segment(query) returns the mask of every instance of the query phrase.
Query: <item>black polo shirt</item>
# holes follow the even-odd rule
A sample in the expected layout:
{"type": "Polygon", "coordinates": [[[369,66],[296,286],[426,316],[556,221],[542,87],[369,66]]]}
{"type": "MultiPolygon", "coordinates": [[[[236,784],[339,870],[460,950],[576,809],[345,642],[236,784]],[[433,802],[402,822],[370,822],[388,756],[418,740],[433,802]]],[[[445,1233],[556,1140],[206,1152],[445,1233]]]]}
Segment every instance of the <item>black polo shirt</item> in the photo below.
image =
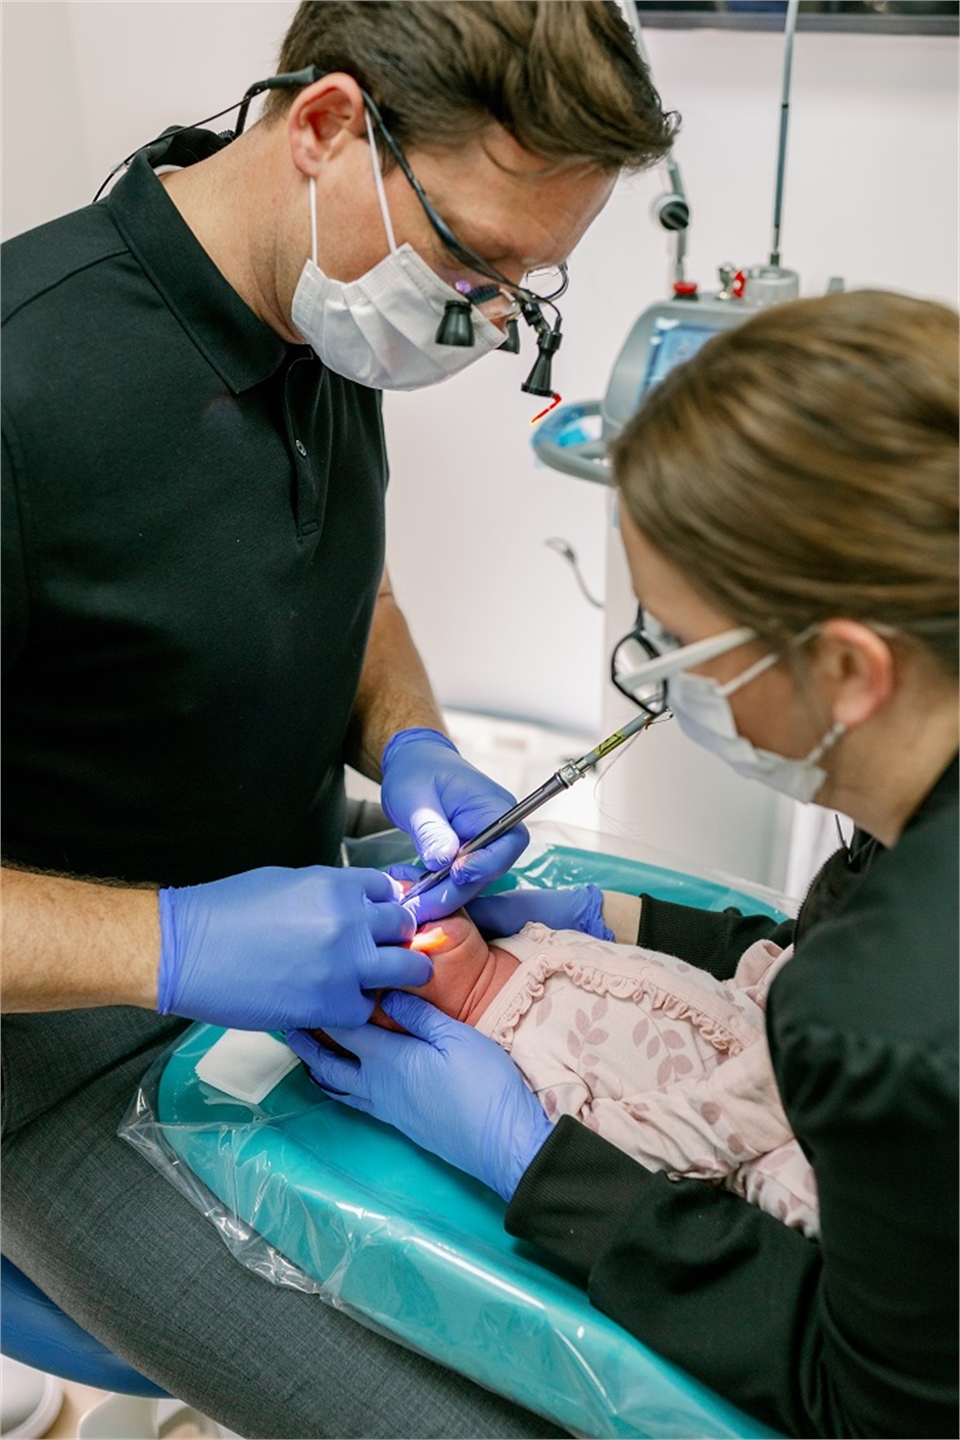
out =
{"type": "MultiPolygon", "coordinates": [[[[3,854],[21,863],[83,875],[173,883],[195,882],[265,864],[294,865],[335,860],[343,816],[342,752],[383,565],[386,467],[378,393],[328,372],[308,347],[288,345],[253,314],[208,258],[142,155],[103,201],[16,238],[3,246],[3,854]]],[[[195,151],[208,154],[223,141],[195,131],[195,151]]]]}

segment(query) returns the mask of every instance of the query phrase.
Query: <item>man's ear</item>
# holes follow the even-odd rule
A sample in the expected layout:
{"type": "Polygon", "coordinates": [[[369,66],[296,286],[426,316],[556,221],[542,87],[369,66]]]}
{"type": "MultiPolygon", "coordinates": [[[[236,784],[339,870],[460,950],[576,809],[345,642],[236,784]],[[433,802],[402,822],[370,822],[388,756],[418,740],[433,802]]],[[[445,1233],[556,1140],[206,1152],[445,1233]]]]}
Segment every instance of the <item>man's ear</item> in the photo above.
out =
{"type": "Polygon", "coordinates": [[[287,114],[287,126],[293,162],[302,175],[316,177],[325,162],[339,155],[349,140],[366,136],[365,107],[359,85],[349,74],[333,71],[298,92],[287,114]]]}
{"type": "Polygon", "coordinates": [[[841,723],[848,729],[854,729],[869,719],[888,702],[894,692],[896,680],[896,659],[888,641],[870,627],[857,621],[832,618],[821,625],[816,642],[816,672],[825,692],[831,699],[831,710],[834,720],[841,723]]]}

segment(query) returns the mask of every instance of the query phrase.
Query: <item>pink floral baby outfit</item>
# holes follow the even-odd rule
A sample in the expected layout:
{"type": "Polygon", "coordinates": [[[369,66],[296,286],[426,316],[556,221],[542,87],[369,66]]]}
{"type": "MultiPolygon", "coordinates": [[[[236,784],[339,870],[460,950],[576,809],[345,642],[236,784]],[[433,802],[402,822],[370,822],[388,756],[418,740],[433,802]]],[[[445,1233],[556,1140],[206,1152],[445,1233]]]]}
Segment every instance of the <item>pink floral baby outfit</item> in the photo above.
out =
{"type": "Polygon", "coordinates": [[[675,957],[530,923],[519,935],[494,942],[517,958],[520,966],[483,1014],[477,1026],[509,1052],[552,1119],[571,1114],[652,1170],[713,1181],[739,1194],[810,1237],[818,1234],[817,1194],[813,1171],[792,1135],[780,1102],[765,1035],[765,1000],[773,978],[793,952],[762,940],[743,954],[732,981],[723,982],[675,957]]]}

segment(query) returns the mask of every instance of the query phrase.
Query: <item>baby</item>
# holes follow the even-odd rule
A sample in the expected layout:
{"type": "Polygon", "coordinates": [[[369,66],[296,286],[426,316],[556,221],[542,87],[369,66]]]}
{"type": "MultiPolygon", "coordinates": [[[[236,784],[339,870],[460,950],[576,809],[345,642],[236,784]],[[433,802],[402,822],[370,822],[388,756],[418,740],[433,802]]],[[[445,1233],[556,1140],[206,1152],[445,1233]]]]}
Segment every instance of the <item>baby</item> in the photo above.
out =
{"type": "MultiPolygon", "coordinates": [[[[814,1173],[793,1136],[781,1106],[765,1036],[764,1013],[770,982],[792,952],[761,940],[744,952],[732,981],[723,983],[696,967],[668,955],[529,923],[519,934],[488,944],[464,910],[421,927],[411,946],[429,954],[435,968],[430,982],[414,991],[448,1015],[489,1035],[510,1054],[552,1120],[566,1113],[594,1129],[651,1170],[710,1180],[735,1192],[812,1238],[819,1233],[814,1173]]],[[[371,1019],[388,1028],[399,1028],[378,1006],[371,1019]]]]}

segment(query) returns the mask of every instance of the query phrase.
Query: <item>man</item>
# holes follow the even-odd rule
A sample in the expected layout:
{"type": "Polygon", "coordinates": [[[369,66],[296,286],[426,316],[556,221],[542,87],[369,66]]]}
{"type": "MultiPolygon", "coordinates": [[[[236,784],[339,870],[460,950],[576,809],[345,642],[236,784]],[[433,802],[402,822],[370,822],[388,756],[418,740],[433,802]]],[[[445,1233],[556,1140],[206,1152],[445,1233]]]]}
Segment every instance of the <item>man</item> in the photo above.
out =
{"type": "MultiPolygon", "coordinates": [[[[230,142],[207,131],[180,132],[138,154],[107,200],[10,242],[4,256],[5,1010],[4,1238],[5,1251],[80,1322],[168,1389],[245,1435],[544,1434],[543,1423],[357,1328],[307,1297],[262,1286],[233,1263],[211,1232],[113,1133],[137,1079],[190,1018],[254,1029],[362,1023],[375,986],[422,983],[430,964],[404,947],[414,928],[393,881],[378,872],[335,867],[344,822],[343,763],[381,780],[384,808],[434,868],[503,811],[511,797],[465,763],[452,745],[383,569],[385,467],[378,390],[432,383],[498,345],[529,273],[560,265],[607,199],[620,167],[649,164],[669,146],[671,130],[615,7],[605,3],[322,3],[302,4],[285,39],[265,118],[230,142]],[[435,335],[451,303],[470,316],[473,346],[439,345],[435,335]]],[[[455,873],[457,904],[509,866],[524,840],[514,833],[455,873]]],[[[450,908],[447,886],[430,903],[450,908]]]]}

